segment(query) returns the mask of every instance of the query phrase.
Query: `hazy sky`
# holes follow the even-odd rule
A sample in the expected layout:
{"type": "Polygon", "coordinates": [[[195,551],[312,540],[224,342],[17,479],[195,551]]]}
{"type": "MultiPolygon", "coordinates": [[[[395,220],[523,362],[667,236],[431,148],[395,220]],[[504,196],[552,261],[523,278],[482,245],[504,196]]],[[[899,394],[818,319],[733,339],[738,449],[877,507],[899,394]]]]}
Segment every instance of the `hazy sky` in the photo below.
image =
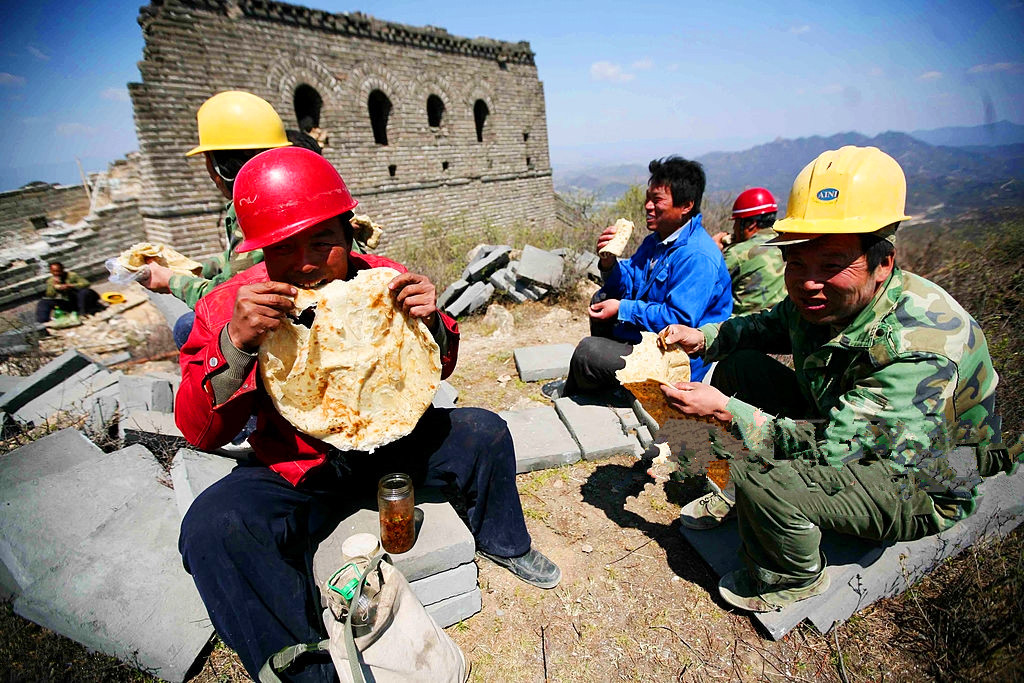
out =
{"type": "MultiPolygon", "coordinates": [[[[536,0],[497,3],[447,0],[384,1],[361,4],[320,0],[308,4],[332,12],[361,11],[386,20],[443,27],[455,35],[529,41],[544,85],[552,160],[557,169],[586,161],[642,162],[669,152],[692,156],[709,151],[740,149],[775,139],[855,130],[871,135],[886,130],[908,131],[1005,119],[1024,124],[1024,0],[911,2],[865,0],[821,2],[625,2],[536,0]]],[[[136,18],[141,0],[0,2],[0,88],[2,144],[0,190],[11,189],[31,180],[77,183],[76,156],[88,170],[101,170],[110,161],[137,147],[126,83],[141,80],[136,64],[142,57],[143,39],[136,18]]]]}

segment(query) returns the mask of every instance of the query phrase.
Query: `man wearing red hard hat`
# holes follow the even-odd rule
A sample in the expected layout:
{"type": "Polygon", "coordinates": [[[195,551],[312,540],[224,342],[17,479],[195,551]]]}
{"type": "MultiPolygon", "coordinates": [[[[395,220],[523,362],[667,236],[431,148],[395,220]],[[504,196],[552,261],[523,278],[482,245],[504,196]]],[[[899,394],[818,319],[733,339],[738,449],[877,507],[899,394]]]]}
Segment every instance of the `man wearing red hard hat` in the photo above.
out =
{"type": "MultiPolygon", "coordinates": [[[[264,261],[229,280],[198,301],[195,328],[181,352],[182,382],[176,401],[176,421],[185,438],[207,451],[228,441],[254,413],[259,425],[249,438],[256,462],[241,465],[201,494],[192,504],[182,523],[179,547],[219,636],[238,653],[254,679],[268,656],[287,646],[325,638],[311,560],[317,545],[352,508],[357,491],[373,492],[381,475],[400,470],[412,475],[417,485],[439,486],[463,514],[481,553],[532,585],[551,589],[561,580],[558,567],[531,546],[515,484],[515,453],[506,423],[494,413],[477,408],[445,409],[428,408],[410,434],[368,453],[340,450],[297,429],[278,412],[259,377],[257,351],[269,331],[279,328],[292,313],[297,288],[311,289],[334,280],[351,280],[359,271],[387,266],[400,272],[388,285],[396,306],[410,318],[423,321],[440,347],[442,378],[454,370],[458,347],[457,322],[437,310],[435,288],[428,278],[383,257],[351,253],[353,200],[340,176],[326,159],[303,148],[283,147],[258,154],[240,170],[234,186],[234,204],[245,239],[238,250],[263,249],[264,261]]],[[[330,663],[314,663],[292,676],[291,680],[335,680],[330,663]]]]}
{"type": "Polygon", "coordinates": [[[725,232],[718,232],[713,238],[723,250],[723,255],[732,280],[733,316],[751,313],[770,308],[785,297],[784,266],[779,250],[764,245],[774,234],[770,229],[775,223],[778,207],[775,197],[766,188],[754,187],[740,193],[733,204],[732,213],[734,228],[731,236],[725,232]]]}

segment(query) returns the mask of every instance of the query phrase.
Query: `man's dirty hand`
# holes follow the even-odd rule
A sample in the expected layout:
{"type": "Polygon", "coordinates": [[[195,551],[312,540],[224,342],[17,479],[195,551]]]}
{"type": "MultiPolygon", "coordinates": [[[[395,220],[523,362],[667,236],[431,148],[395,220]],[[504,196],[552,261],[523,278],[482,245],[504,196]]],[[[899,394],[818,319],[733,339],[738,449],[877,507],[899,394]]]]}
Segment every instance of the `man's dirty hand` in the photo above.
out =
{"type": "Polygon", "coordinates": [[[604,299],[606,300],[591,304],[588,311],[591,318],[599,320],[605,320],[617,318],[620,305],[619,299],[604,299]]]}
{"type": "Polygon", "coordinates": [[[436,289],[428,277],[424,275],[407,272],[395,277],[388,285],[398,305],[409,317],[421,319],[431,328],[435,326],[437,318],[436,297],[436,289]]]}
{"type": "Polygon", "coordinates": [[[680,382],[672,386],[663,384],[661,388],[669,405],[688,416],[697,417],[713,417],[723,422],[728,422],[732,420],[732,415],[726,408],[729,399],[717,388],[698,382],[680,382]]]}
{"type": "Polygon", "coordinates": [[[169,281],[173,273],[171,269],[152,261],[147,263],[147,266],[150,274],[148,280],[140,282],[143,286],[152,291],[159,293],[170,293],[169,285],[169,281]]]}
{"type": "Polygon", "coordinates": [[[697,356],[705,352],[705,341],[704,334],[698,329],[679,324],[673,324],[664,328],[659,334],[659,343],[664,349],[673,344],[677,344],[690,356],[697,356]]]}
{"type": "Polygon", "coordinates": [[[251,353],[258,349],[268,331],[278,329],[287,314],[294,309],[293,300],[298,291],[290,284],[270,281],[246,285],[239,288],[234,306],[232,318],[228,325],[228,335],[235,348],[251,353]]]}

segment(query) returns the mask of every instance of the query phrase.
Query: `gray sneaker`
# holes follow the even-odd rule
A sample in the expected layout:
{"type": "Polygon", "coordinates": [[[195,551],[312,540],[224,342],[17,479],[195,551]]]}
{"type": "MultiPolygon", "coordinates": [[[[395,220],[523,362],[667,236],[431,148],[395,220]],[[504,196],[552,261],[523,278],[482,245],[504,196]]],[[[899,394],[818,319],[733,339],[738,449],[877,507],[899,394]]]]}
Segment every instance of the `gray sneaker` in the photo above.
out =
{"type": "Polygon", "coordinates": [[[561,573],[557,565],[533,547],[526,553],[516,557],[500,557],[478,550],[477,554],[484,557],[501,566],[506,568],[516,576],[525,582],[543,589],[550,589],[555,587],[560,583],[561,573]]]}
{"type": "Polygon", "coordinates": [[[706,530],[714,528],[722,524],[725,520],[735,516],[735,505],[717,492],[711,492],[692,501],[682,508],[679,519],[682,526],[695,530],[706,530]]]}

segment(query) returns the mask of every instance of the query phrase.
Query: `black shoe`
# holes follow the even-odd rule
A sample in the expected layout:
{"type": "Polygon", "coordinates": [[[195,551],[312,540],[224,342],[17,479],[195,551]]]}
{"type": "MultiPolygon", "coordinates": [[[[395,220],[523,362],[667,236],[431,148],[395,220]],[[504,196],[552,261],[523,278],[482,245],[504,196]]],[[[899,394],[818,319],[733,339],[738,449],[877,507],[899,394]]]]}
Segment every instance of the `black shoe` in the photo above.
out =
{"type": "Polygon", "coordinates": [[[566,379],[559,379],[544,384],[541,389],[541,393],[547,398],[553,401],[563,396],[564,388],[566,383],[566,379]]]}
{"type": "Polygon", "coordinates": [[[478,550],[477,554],[486,558],[497,564],[506,568],[523,581],[537,587],[544,589],[550,589],[555,587],[560,583],[561,575],[559,567],[537,550],[531,547],[528,552],[517,557],[500,557],[478,550]]]}

